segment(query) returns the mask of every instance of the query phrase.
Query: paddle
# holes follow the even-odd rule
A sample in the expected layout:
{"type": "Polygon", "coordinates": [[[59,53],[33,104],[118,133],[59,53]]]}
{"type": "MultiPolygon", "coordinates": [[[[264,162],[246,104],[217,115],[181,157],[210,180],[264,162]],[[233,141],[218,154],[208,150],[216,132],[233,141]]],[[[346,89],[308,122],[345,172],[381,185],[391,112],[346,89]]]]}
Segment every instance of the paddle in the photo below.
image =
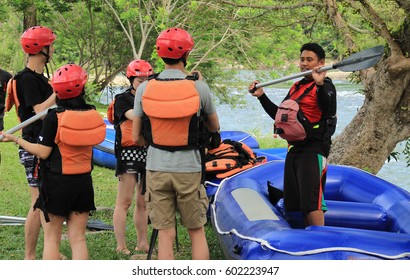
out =
{"type": "MultiPolygon", "coordinates": [[[[320,72],[337,69],[345,72],[349,72],[361,70],[366,69],[371,67],[378,62],[381,56],[384,52],[384,46],[380,45],[354,54],[343,60],[330,66],[325,66],[320,68],[318,72],[320,72]]],[[[276,79],[268,82],[262,83],[257,84],[253,90],[254,91],[258,88],[286,81],[305,76],[312,74],[313,70],[309,70],[281,78],[276,79]]]]}
{"type": "MultiPolygon", "coordinates": [[[[58,106],[54,105],[45,110],[42,111],[32,117],[12,128],[3,133],[12,134],[21,129],[36,121],[46,115],[49,109],[52,109],[57,107],[58,106]]],[[[0,135],[0,141],[5,137],[2,135],[0,135]]]]}

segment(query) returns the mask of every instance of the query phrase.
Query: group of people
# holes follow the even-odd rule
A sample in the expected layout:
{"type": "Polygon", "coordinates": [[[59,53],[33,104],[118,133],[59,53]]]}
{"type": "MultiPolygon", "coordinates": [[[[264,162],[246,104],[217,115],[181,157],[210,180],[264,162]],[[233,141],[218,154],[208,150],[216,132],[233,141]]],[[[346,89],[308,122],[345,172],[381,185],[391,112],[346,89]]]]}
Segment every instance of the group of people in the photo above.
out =
{"type": "MultiPolygon", "coordinates": [[[[160,33],[156,40],[156,51],[165,64],[165,69],[160,74],[154,74],[153,68],[146,60],[132,60],[125,71],[131,85],[126,91],[116,96],[108,111],[108,117],[113,123],[116,131],[115,148],[117,163],[115,173],[118,179],[118,187],[113,219],[115,237],[117,242],[116,252],[131,255],[125,237],[127,213],[135,198],[134,222],[137,233],[137,243],[134,251],[148,252],[149,248],[147,234],[148,222],[158,231],[158,260],[174,259],[173,244],[176,237],[176,212],[180,212],[180,223],[187,228],[192,245],[192,259],[209,259],[209,251],[204,228],[209,201],[204,186],[204,161],[206,150],[221,141],[212,141],[213,136],[218,139],[220,124],[210,89],[198,71],[194,76],[185,69],[190,52],[194,47],[193,37],[185,30],[180,28],[169,28],[160,33]]],[[[25,223],[25,259],[35,259],[36,245],[41,225],[44,231],[43,259],[61,259],[59,248],[64,220],[67,222],[69,240],[72,251],[72,259],[88,259],[85,233],[89,214],[95,208],[92,181],[92,147],[105,138],[105,123],[92,105],[87,104],[84,98],[87,74],[81,66],[73,64],[62,65],[53,75],[50,85],[44,71],[53,54],[56,36],[52,30],[43,26],[35,26],[26,30],[21,37],[21,45],[28,58],[27,66],[11,78],[14,84],[11,95],[14,99],[19,120],[24,121],[53,105],[58,106],[48,111],[45,117],[23,128],[21,137],[3,132],[3,142],[15,142],[19,147],[19,158],[24,167],[31,194],[31,206],[25,223]]],[[[325,73],[318,71],[325,61],[325,53],[321,47],[313,42],[302,46],[300,56],[300,71],[312,70],[312,74],[294,84],[285,99],[295,100],[303,94],[305,98],[298,100],[301,111],[312,126],[306,127],[307,135],[302,141],[290,142],[286,160],[284,180],[285,211],[302,211],[305,215],[307,225],[324,225],[324,214],[326,207],[323,196],[327,169],[326,161],[331,145],[331,133],[327,127],[336,114],[336,89],[325,73]]],[[[271,102],[261,87],[256,90],[257,80],[249,84],[249,92],[259,99],[266,112],[274,119],[279,106],[271,102]]]]}

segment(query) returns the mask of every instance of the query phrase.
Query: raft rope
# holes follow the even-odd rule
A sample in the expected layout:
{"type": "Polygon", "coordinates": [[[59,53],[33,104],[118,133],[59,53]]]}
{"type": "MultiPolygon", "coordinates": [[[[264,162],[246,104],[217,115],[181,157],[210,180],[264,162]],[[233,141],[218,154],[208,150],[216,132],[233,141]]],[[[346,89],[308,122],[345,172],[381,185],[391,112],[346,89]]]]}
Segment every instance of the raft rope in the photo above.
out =
{"type": "MultiPolygon", "coordinates": [[[[360,253],[393,260],[408,257],[410,257],[410,252],[405,252],[400,254],[394,255],[388,255],[375,252],[368,251],[356,248],[350,247],[328,247],[302,251],[292,251],[282,250],[272,246],[267,240],[262,239],[244,235],[240,233],[234,228],[229,231],[222,231],[219,226],[216,218],[215,217],[214,224],[218,233],[224,235],[229,235],[234,234],[240,238],[251,241],[259,243],[263,248],[267,248],[277,252],[295,256],[300,256],[317,254],[329,252],[340,251],[344,251],[360,253]]],[[[206,184],[217,186],[218,188],[215,194],[214,202],[211,205],[213,216],[216,217],[216,207],[215,203],[220,190],[223,186],[225,181],[227,178],[225,178],[218,184],[207,181],[206,180],[206,184]]],[[[230,178],[235,177],[241,173],[239,173],[229,177],[230,178]]],[[[255,168],[254,166],[250,169],[255,168]]]]}

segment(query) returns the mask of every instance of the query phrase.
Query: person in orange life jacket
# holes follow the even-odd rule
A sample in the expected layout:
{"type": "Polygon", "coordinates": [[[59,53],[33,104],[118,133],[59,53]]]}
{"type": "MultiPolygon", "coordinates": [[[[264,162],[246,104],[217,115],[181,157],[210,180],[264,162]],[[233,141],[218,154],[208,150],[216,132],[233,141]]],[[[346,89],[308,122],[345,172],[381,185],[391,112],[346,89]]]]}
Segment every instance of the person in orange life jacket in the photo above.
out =
{"type": "Polygon", "coordinates": [[[201,80],[188,80],[185,68],[188,56],[194,45],[191,35],[185,30],[178,28],[170,28],[160,33],[156,41],[157,54],[165,61],[165,69],[156,77],[144,83],[137,89],[134,106],[133,137],[136,142],[147,140],[149,144],[147,156],[146,176],[147,190],[145,196],[148,212],[153,228],[158,229],[158,259],[174,259],[173,246],[176,236],[175,222],[177,208],[179,212],[182,225],[187,228],[192,245],[192,259],[209,259],[209,250],[204,230],[204,226],[207,221],[206,213],[208,205],[208,200],[202,181],[202,163],[197,134],[188,128],[190,121],[195,120],[202,110],[206,119],[204,126],[209,132],[215,132],[219,130],[219,122],[209,87],[201,80]],[[181,117],[181,123],[173,117],[181,117]],[[187,137],[193,134],[197,137],[187,137]]]}
{"type": "Polygon", "coordinates": [[[144,196],[145,188],[145,166],[147,147],[136,145],[132,139],[132,122],[134,115],[134,102],[135,92],[139,85],[148,79],[148,77],[154,73],[152,67],[147,61],[141,60],[134,60],[127,66],[126,75],[132,86],[123,93],[116,96],[114,106],[114,122],[116,133],[116,156],[117,160],[116,171],[116,175],[118,178],[118,189],[115,208],[113,216],[114,231],[117,243],[116,251],[129,255],[131,253],[128,249],[125,241],[126,221],[127,212],[132,203],[135,190],[135,199],[136,203],[134,211],[134,222],[137,233],[137,245],[134,251],[139,251],[148,252],[149,247],[147,238],[148,216],[146,209],[144,196]]]}
{"type": "MultiPolygon", "coordinates": [[[[20,121],[22,122],[55,104],[56,97],[50,84],[47,77],[43,75],[45,69],[48,71],[47,65],[51,59],[54,52],[54,47],[53,43],[57,37],[52,30],[43,26],[35,26],[27,29],[21,36],[21,45],[24,53],[28,54],[28,61],[26,67],[15,75],[17,97],[19,105],[16,109],[20,121]]],[[[31,206],[26,217],[25,228],[25,259],[36,259],[36,246],[40,228],[40,212],[31,208],[39,195],[38,188],[38,180],[37,176],[38,172],[38,158],[21,147],[18,150],[20,161],[25,168],[26,178],[30,187],[31,201],[31,206]]],[[[22,137],[31,143],[35,143],[42,125],[42,120],[39,120],[22,129],[22,137]]]]}
{"type": "Polygon", "coordinates": [[[8,72],[2,69],[0,69],[0,135],[4,128],[4,120],[3,120],[5,108],[6,90],[8,81],[12,78],[12,75],[8,72]]]}
{"type": "MultiPolygon", "coordinates": [[[[288,142],[288,151],[285,162],[284,185],[284,202],[286,212],[303,211],[306,225],[324,225],[324,213],[327,209],[323,195],[325,187],[327,168],[327,159],[331,146],[331,136],[334,132],[336,123],[335,119],[336,113],[336,90],[330,78],[326,78],[326,72],[318,72],[319,68],[325,65],[325,53],[321,46],[315,43],[308,43],[301,46],[299,65],[301,71],[313,70],[312,74],[295,83],[289,92],[286,98],[296,99],[303,94],[305,90],[309,90],[308,94],[300,100],[299,106],[305,116],[313,126],[308,130],[306,140],[293,143],[288,142]]],[[[252,95],[258,98],[265,111],[274,119],[278,110],[278,106],[271,102],[261,86],[252,93],[258,81],[254,81],[249,85],[249,90],[252,95]]]]}
{"type": "Polygon", "coordinates": [[[84,89],[87,79],[87,74],[79,65],[67,64],[58,69],[54,74],[52,80],[52,85],[57,97],[57,108],[50,110],[43,120],[43,125],[36,143],[32,143],[22,138],[6,133],[3,141],[13,141],[32,154],[40,158],[40,194],[34,205],[35,209],[39,208],[42,213],[41,220],[44,231],[44,241],[43,260],[60,259],[59,247],[61,239],[63,223],[67,221],[68,231],[68,237],[72,251],[72,259],[81,260],[89,259],[85,233],[90,211],[95,210],[94,195],[91,173],[93,167],[92,162],[92,147],[104,140],[106,127],[102,118],[92,105],[87,105],[84,96],[84,89]]]}

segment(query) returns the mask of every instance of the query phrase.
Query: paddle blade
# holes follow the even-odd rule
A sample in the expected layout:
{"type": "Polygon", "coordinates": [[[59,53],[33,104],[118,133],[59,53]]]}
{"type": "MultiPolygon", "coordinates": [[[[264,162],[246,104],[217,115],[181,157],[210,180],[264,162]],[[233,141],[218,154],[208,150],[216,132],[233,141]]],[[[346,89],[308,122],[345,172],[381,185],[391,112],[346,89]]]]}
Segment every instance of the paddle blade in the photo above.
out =
{"type": "Polygon", "coordinates": [[[381,45],[368,49],[364,50],[360,52],[353,54],[349,57],[344,60],[333,65],[333,68],[341,71],[348,72],[356,71],[366,69],[371,67],[377,63],[380,59],[384,51],[384,47],[381,45]]]}

